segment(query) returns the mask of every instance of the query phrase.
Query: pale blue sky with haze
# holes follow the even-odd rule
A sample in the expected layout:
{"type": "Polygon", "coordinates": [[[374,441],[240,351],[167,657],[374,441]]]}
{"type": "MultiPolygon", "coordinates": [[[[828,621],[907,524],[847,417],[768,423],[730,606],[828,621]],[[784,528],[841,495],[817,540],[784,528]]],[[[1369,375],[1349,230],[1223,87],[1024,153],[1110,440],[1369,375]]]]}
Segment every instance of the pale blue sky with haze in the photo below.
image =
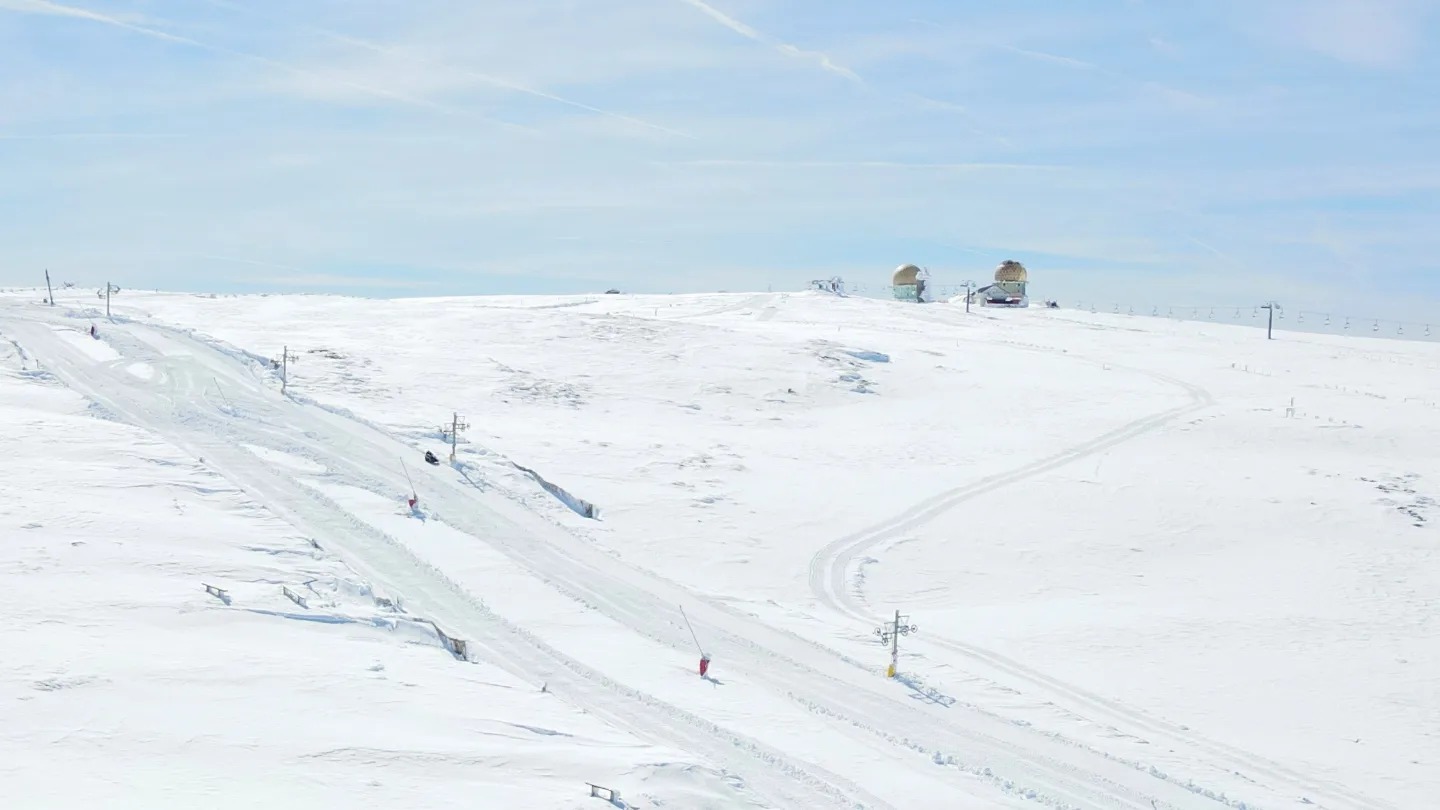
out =
{"type": "Polygon", "coordinates": [[[797,288],[830,274],[878,289],[898,263],[925,264],[941,284],[985,278],[1002,258],[1024,261],[1040,296],[1150,304],[1251,304],[1275,296],[1292,307],[1424,319],[1440,309],[1440,14],[1429,0],[1017,0],[524,0],[90,0],[73,3],[0,0],[0,285],[33,285],[47,266],[58,280],[199,291],[323,291],[373,295],[586,292],[613,287],[642,292],[797,288]]]}

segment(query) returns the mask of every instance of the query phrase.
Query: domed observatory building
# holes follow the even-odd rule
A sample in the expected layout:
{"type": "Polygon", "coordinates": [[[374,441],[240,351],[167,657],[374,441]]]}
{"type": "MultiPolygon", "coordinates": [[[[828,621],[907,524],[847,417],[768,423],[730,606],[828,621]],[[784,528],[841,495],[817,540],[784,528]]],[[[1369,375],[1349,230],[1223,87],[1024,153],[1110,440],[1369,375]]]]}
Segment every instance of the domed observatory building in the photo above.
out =
{"type": "Polygon", "coordinates": [[[892,292],[896,300],[915,302],[924,302],[933,301],[933,294],[928,285],[929,277],[928,271],[913,264],[905,264],[896,269],[892,277],[892,292]]]}
{"type": "Polygon", "coordinates": [[[972,302],[987,306],[1016,307],[1028,307],[1028,271],[1019,261],[1007,260],[999,265],[994,274],[994,283],[976,290],[972,302]]]}

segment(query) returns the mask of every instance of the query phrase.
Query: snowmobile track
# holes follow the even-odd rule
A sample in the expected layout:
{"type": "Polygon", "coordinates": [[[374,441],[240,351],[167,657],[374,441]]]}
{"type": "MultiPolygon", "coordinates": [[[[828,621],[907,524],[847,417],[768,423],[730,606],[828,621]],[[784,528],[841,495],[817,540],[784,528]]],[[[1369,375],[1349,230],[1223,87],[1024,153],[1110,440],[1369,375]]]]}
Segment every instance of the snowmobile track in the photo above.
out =
{"type": "MultiPolygon", "coordinates": [[[[812,557],[809,569],[810,590],[825,606],[857,620],[871,621],[858,589],[849,588],[849,572],[856,558],[877,546],[931,522],[978,497],[1106,451],[1161,428],[1186,415],[1213,406],[1214,398],[1200,386],[1154,371],[1105,363],[1106,368],[1134,373],[1183,390],[1190,402],[1131,422],[1094,439],[1010,471],[999,473],[929,498],[880,523],[829,543],[812,557]]],[[[1018,679],[1066,704],[1085,708],[1088,719],[1108,718],[1132,730],[1142,730],[1147,736],[1203,752],[1212,762],[1223,763],[1232,772],[1292,786],[1314,807],[1331,809],[1398,810],[1393,805],[1370,798],[1338,785],[1326,785],[1262,757],[1188,732],[1175,725],[1128,708],[978,646],[929,633],[911,643],[918,647],[936,646],[964,656],[997,672],[996,683],[1013,683],[1018,679]]],[[[1013,343],[1006,348],[1051,354],[1060,350],[1048,347],[1013,343]]],[[[1065,354],[1078,362],[1101,365],[1099,361],[1065,354]]],[[[924,317],[920,319],[939,323],[945,319],[924,317]]]]}

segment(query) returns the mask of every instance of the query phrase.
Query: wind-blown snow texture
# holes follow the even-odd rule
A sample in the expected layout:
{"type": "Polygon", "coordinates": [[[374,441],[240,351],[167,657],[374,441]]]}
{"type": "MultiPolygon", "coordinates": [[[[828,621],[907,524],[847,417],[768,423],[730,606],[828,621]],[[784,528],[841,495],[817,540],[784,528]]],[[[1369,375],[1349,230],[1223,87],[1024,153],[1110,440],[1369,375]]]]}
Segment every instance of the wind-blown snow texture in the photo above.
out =
{"type": "Polygon", "coordinates": [[[0,774],[9,807],[106,806],[589,807],[587,781],[618,789],[621,807],[1098,808],[1192,810],[1310,807],[1385,810],[1427,807],[1440,786],[1440,639],[1434,617],[1440,523],[1440,347],[1298,334],[1267,343],[1255,330],[1050,310],[976,311],[805,294],[370,301],[316,296],[220,297],[126,293],[109,321],[81,297],[51,309],[27,297],[0,298],[0,423],[4,423],[4,608],[0,774]],[[888,654],[871,632],[899,608],[921,629],[901,642],[900,677],[883,678],[888,654]],[[468,421],[455,464],[424,465],[421,452],[449,453],[440,428],[456,410],[468,421]],[[270,361],[286,343],[297,355],[285,396],[270,361]],[[681,604],[714,663],[703,680],[681,604]]]}

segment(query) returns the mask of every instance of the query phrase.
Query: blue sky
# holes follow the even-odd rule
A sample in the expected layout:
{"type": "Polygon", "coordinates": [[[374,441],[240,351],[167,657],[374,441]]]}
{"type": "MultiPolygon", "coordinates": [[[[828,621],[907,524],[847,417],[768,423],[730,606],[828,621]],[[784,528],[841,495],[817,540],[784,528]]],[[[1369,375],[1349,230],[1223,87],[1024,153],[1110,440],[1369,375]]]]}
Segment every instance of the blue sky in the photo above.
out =
{"type": "Polygon", "coordinates": [[[1146,304],[1246,304],[1275,296],[1297,308],[1373,311],[1383,295],[1421,320],[1440,297],[1440,55],[1436,4],[1427,0],[1013,0],[223,0],[0,0],[0,285],[35,284],[41,269],[85,285],[111,276],[124,286],[214,291],[326,291],[381,295],[591,291],[610,287],[653,292],[793,288],[824,275],[879,287],[898,263],[926,264],[941,283],[986,277],[1000,259],[1017,258],[1031,267],[1037,295],[1146,304]]]}

